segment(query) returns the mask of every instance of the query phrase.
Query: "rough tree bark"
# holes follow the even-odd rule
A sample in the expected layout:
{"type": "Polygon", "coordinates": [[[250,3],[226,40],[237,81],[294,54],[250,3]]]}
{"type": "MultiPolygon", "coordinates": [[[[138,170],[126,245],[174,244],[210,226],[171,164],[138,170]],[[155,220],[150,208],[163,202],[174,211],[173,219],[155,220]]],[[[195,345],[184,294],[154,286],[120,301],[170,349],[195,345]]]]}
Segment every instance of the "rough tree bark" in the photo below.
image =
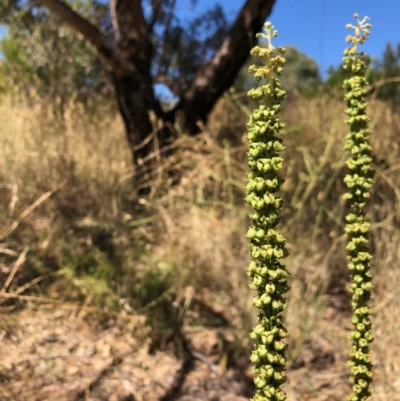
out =
{"type": "Polygon", "coordinates": [[[152,85],[151,68],[153,49],[151,38],[151,31],[144,18],[141,5],[141,0],[109,0],[117,52],[123,60],[127,60],[135,69],[134,73],[114,74],[114,82],[119,108],[124,121],[129,142],[136,159],[145,157],[151,152],[151,140],[146,144],[146,139],[151,133],[153,129],[149,116],[149,111],[153,110],[160,116],[161,108],[155,98],[152,85]]]}
{"type": "Polygon", "coordinates": [[[183,110],[186,129],[192,134],[199,133],[199,128],[196,123],[199,120],[205,123],[213,107],[226,90],[231,87],[240,69],[246,61],[249,55],[250,51],[255,45],[255,35],[262,30],[263,25],[266,19],[271,13],[275,0],[247,0],[239,13],[237,18],[231,30],[219,49],[208,63],[201,67],[194,77],[188,89],[182,93],[181,101],[177,106],[183,110]]]}
{"type": "MultiPolygon", "coordinates": [[[[147,140],[154,132],[149,113],[152,112],[165,122],[173,122],[178,112],[182,116],[184,127],[190,135],[200,132],[198,121],[205,123],[212,109],[220,97],[232,84],[255,42],[255,34],[261,30],[264,22],[272,10],[275,0],[247,0],[240,11],[236,20],[221,46],[209,62],[201,66],[189,84],[184,87],[177,81],[170,80],[166,77],[151,77],[151,64],[153,55],[152,34],[152,24],[146,22],[143,12],[141,0],[110,0],[110,9],[114,31],[114,40],[112,44],[98,29],[60,0],[37,0],[37,2],[47,7],[62,20],[80,33],[97,48],[111,68],[120,112],[124,121],[128,140],[135,160],[148,156],[152,149],[152,141],[147,140]],[[165,114],[154,94],[153,87],[154,82],[162,82],[169,86],[172,91],[179,96],[180,100],[175,109],[165,114]]],[[[165,132],[159,132],[161,146],[165,138],[165,132]]]]}

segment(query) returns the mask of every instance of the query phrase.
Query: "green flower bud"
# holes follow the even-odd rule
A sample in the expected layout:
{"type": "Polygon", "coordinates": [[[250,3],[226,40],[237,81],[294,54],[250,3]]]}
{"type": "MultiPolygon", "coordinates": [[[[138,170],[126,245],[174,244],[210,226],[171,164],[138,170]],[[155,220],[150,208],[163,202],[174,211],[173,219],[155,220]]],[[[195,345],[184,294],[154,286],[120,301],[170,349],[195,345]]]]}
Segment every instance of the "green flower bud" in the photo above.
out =
{"type": "Polygon", "coordinates": [[[263,278],[261,276],[257,275],[255,275],[253,279],[253,283],[258,287],[258,286],[262,285],[263,281],[263,278]]]}
{"type": "Polygon", "coordinates": [[[267,305],[269,305],[271,303],[272,299],[269,295],[265,294],[262,294],[260,298],[261,301],[264,306],[267,305]]]}
{"type": "Polygon", "coordinates": [[[277,351],[281,351],[285,349],[287,345],[284,343],[280,341],[276,341],[275,343],[274,341],[274,349],[277,351]]]}
{"type": "Polygon", "coordinates": [[[268,268],[266,267],[261,267],[263,268],[259,268],[258,273],[258,274],[264,278],[266,278],[268,275],[268,268]]]}
{"type": "Polygon", "coordinates": [[[256,333],[252,332],[251,331],[250,336],[252,340],[257,340],[258,336],[256,333]]]}
{"type": "Polygon", "coordinates": [[[253,261],[251,261],[248,268],[248,273],[254,274],[257,270],[257,264],[253,261]]]}
{"type": "Polygon", "coordinates": [[[261,389],[265,388],[266,384],[267,384],[265,380],[260,377],[256,377],[255,381],[254,381],[257,388],[261,389]]]}
{"type": "Polygon", "coordinates": [[[258,297],[253,297],[253,304],[256,308],[261,309],[263,307],[263,303],[261,299],[258,297]]]}
{"type": "Polygon", "coordinates": [[[274,380],[276,380],[278,382],[284,382],[286,378],[286,376],[284,372],[274,372],[273,377],[274,375],[274,380]]]}
{"type": "Polygon", "coordinates": [[[253,330],[253,332],[257,334],[258,335],[262,335],[260,334],[264,333],[265,329],[263,325],[259,324],[261,325],[257,325],[253,330]]]}
{"type": "Polygon", "coordinates": [[[273,342],[274,338],[273,334],[268,334],[270,335],[263,335],[261,336],[262,340],[263,343],[266,344],[271,344],[273,342]]]}
{"type": "Polygon", "coordinates": [[[258,229],[256,232],[256,237],[260,239],[262,239],[265,235],[265,231],[262,229],[258,229]]]}
{"type": "Polygon", "coordinates": [[[246,235],[247,237],[253,239],[251,238],[255,238],[257,233],[255,229],[252,227],[250,227],[246,235]]]}
{"type": "Polygon", "coordinates": [[[268,355],[268,351],[266,347],[262,345],[259,345],[257,350],[258,354],[261,357],[259,358],[264,358],[268,355]]]}
{"type": "Polygon", "coordinates": [[[272,294],[274,293],[276,289],[274,284],[272,283],[268,283],[265,287],[265,289],[268,294],[272,294]]]}
{"type": "Polygon", "coordinates": [[[283,390],[278,390],[275,396],[277,401],[282,401],[286,400],[286,395],[283,390]]]}
{"type": "Polygon", "coordinates": [[[269,367],[265,369],[263,373],[264,373],[267,378],[271,378],[274,374],[274,372],[273,368],[269,365],[266,365],[269,367]]]}
{"type": "Polygon", "coordinates": [[[276,310],[283,310],[284,308],[284,304],[279,300],[274,300],[272,303],[272,308],[276,310]]]}
{"type": "Polygon", "coordinates": [[[259,354],[253,353],[252,354],[250,357],[251,362],[255,364],[259,362],[260,360],[259,356],[257,355],[259,354]]]}

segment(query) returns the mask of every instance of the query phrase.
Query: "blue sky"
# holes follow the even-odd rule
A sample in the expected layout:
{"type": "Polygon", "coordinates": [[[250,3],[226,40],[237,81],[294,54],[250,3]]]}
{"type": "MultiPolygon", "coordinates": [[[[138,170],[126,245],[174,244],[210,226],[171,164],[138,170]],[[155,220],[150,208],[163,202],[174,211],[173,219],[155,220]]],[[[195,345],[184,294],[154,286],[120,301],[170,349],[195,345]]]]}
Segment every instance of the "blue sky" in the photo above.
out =
{"type": "MultiPolygon", "coordinates": [[[[345,37],[348,32],[345,28],[345,24],[354,22],[353,14],[357,12],[361,18],[367,15],[371,18],[372,28],[370,38],[364,46],[364,50],[373,57],[380,58],[388,41],[394,44],[400,43],[400,0],[276,0],[275,6],[272,13],[268,19],[273,23],[279,32],[279,36],[276,40],[276,45],[293,45],[311,57],[318,63],[322,76],[326,78],[326,71],[331,66],[338,66],[341,62],[342,55],[345,45],[345,37]]],[[[197,5],[192,7],[192,0],[181,0],[177,2],[179,14],[183,17],[195,17],[197,13],[205,10],[216,3],[216,0],[197,0],[197,5]]],[[[234,20],[245,0],[219,0],[230,20],[234,20]]],[[[3,30],[0,25],[0,37],[3,30]]]]}
{"type": "MultiPolygon", "coordinates": [[[[357,12],[361,18],[368,15],[373,26],[369,40],[363,46],[363,50],[373,57],[378,58],[382,56],[385,47],[388,42],[395,44],[400,43],[400,0],[394,0],[276,0],[275,6],[272,13],[268,19],[274,24],[279,33],[275,43],[279,45],[294,45],[302,52],[307,54],[318,63],[322,76],[326,78],[326,70],[331,66],[338,66],[341,62],[342,54],[346,45],[345,38],[349,32],[345,28],[345,24],[354,22],[353,14],[357,12]]],[[[190,0],[181,0],[180,5],[181,12],[190,15],[217,3],[213,0],[198,0],[197,6],[193,8],[190,0]]],[[[219,0],[230,19],[234,19],[245,0],[219,0]]]]}

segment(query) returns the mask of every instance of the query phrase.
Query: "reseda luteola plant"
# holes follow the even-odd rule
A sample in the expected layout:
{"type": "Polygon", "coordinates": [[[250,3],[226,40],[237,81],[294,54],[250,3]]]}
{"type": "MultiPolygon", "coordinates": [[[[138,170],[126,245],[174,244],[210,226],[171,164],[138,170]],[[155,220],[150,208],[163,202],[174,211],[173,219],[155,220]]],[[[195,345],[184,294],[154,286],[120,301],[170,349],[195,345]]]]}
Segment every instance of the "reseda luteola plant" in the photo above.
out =
{"type": "Polygon", "coordinates": [[[366,115],[366,107],[367,81],[365,77],[366,69],[365,54],[358,52],[358,45],[364,43],[369,34],[370,25],[367,16],[360,22],[356,13],[357,26],[349,24],[345,28],[356,30],[354,36],[348,35],[346,41],[352,45],[344,51],[344,69],[350,72],[351,78],[344,81],[344,87],[347,91],[345,98],[348,107],[346,111],[348,117],[346,121],[351,131],[346,135],[345,150],[352,152],[346,163],[351,172],[345,178],[345,182],[349,190],[344,196],[350,206],[350,212],[346,218],[347,222],[345,230],[348,241],[347,247],[348,255],[348,267],[350,271],[351,279],[352,302],[353,314],[352,321],[354,329],[349,337],[352,341],[349,364],[351,368],[352,392],[348,399],[352,401],[366,400],[371,395],[370,386],[372,379],[371,351],[369,345],[372,341],[370,316],[371,310],[368,304],[371,297],[371,291],[372,287],[370,270],[372,257],[368,250],[370,224],[365,217],[365,203],[372,185],[372,179],[370,133],[368,126],[369,119],[366,115]]]}
{"type": "Polygon", "coordinates": [[[256,393],[252,401],[278,400],[282,401],[286,399],[286,394],[279,386],[286,381],[286,360],[285,353],[287,346],[284,340],[289,334],[283,324],[282,312],[286,306],[284,295],[288,290],[286,279],[290,275],[280,262],[288,253],[285,247],[285,237],[275,229],[280,219],[282,200],[277,194],[284,180],[277,174],[282,168],[283,159],[278,154],[285,149],[278,134],[284,125],[277,116],[281,108],[280,104],[286,93],[281,87],[278,77],[282,72],[285,60],[282,56],[285,52],[284,48],[275,48],[270,41],[278,35],[269,21],[264,27],[265,33],[256,36],[267,40],[267,48],[254,47],[250,53],[266,60],[263,66],[251,66],[248,71],[253,73],[257,81],[265,79],[265,84],[249,91],[248,95],[264,103],[252,114],[248,126],[248,139],[249,143],[248,164],[251,170],[247,177],[247,193],[246,202],[252,206],[255,211],[249,215],[253,223],[248,232],[250,255],[254,260],[250,262],[247,272],[252,279],[251,288],[257,291],[257,295],[253,297],[253,303],[259,310],[259,323],[249,335],[256,343],[250,359],[254,365],[256,393]]]}

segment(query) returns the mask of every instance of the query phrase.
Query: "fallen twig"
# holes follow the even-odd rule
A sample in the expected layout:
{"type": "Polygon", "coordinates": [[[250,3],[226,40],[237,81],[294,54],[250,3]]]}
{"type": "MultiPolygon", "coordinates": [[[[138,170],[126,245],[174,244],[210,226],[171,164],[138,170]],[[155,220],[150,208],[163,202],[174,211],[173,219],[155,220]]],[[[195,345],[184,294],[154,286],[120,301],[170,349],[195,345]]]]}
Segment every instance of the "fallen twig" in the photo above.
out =
{"type": "Polygon", "coordinates": [[[21,265],[24,263],[26,259],[26,255],[29,250],[29,247],[25,247],[24,249],[19,256],[14,265],[0,293],[0,298],[6,292],[14,277],[21,265]]]}
{"type": "Polygon", "coordinates": [[[10,225],[3,230],[0,234],[0,241],[4,239],[18,227],[22,220],[26,218],[32,211],[47,199],[66,184],[66,181],[65,181],[59,185],[56,189],[49,191],[48,191],[42,195],[34,202],[20,214],[20,216],[10,225]]]}

